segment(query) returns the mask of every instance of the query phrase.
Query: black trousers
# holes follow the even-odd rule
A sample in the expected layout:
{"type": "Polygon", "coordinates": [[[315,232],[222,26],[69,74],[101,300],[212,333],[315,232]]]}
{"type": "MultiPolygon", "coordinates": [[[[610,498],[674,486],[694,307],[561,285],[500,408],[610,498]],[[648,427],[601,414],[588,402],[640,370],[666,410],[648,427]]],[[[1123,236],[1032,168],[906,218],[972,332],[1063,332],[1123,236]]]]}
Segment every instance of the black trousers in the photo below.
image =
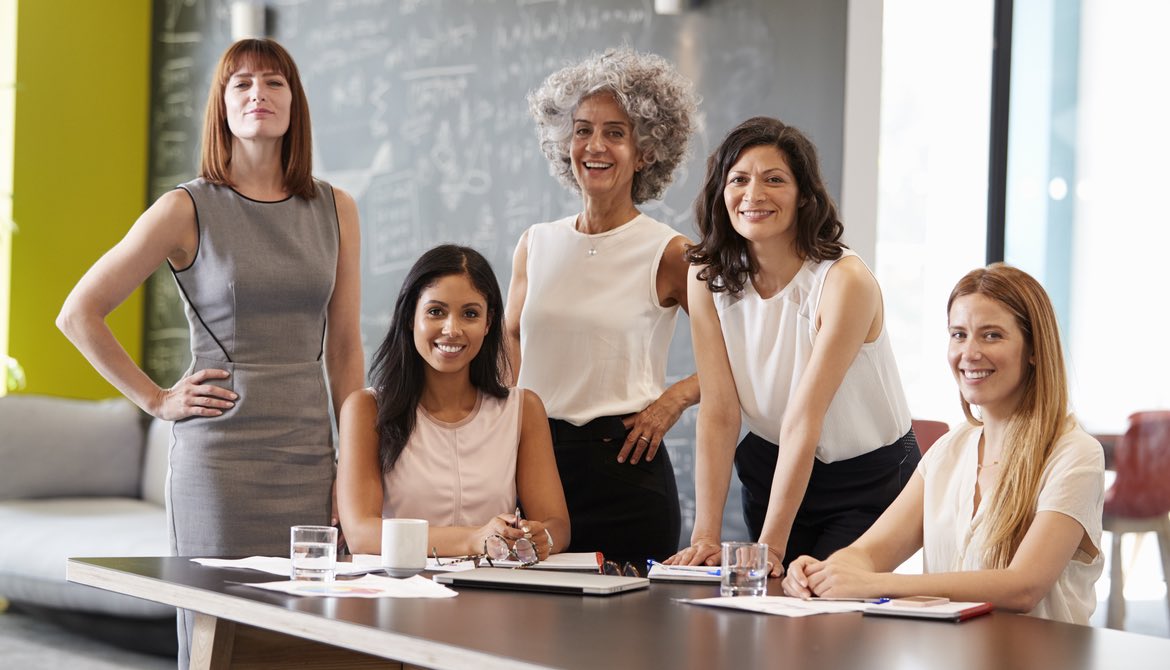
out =
{"type": "Polygon", "coordinates": [[[640,460],[637,464],[615,461],[628,433],[619,416],[598,418],[580,427],[561,420],[550,419],[555,455],[570,517],[571,541],[567,551],[576,552],[602,551],[607,559],[634,562],[641,569],[646,559],[663,560],[677,551],[681,526],[680,504],[674,471],[665,444],[660,445],[653,461],[640,460]]]}
{"type": "MultiPolygon", "coordinates": [[[[916,439],[912,430],[896,442],[851,459],[829,463],[815,461],[804,498],[797,512],[785,551],[784,566],[800,555],[809,555],[821,559],[850,544],[867,530],[897,496],[913,474],[921,457],[916,439]]],[[[738,445],[735,456],[736,469],[742,485],[742,503],[744,518],[753,540],[758,540],[762,532],[778,455],[778,446],[751,432],[738,445]]]]}

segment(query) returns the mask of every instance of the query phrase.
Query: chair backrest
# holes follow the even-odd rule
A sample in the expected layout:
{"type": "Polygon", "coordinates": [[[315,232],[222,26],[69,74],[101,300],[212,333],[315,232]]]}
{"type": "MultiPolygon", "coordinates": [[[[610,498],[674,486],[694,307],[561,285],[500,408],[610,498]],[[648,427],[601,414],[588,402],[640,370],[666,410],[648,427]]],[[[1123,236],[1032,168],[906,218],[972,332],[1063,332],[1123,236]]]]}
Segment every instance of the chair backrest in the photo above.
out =
{"type": "Polygon", "coordinates": [[[949,427],[946,423],[939,421],[920,419],[912,419],[912,428],[917,439],[920,452],[924,455],[930,447],[942,436],[949,431],[949,427]]]}
{"type": "Polygon", "coordinates": [[[1170,423],[1170,411],[1146,411],[1132,414],[1125,434],[1116,443],[1114,454],[1114,464],[1117,476],[1106,496],[1105,511],[1107,515],[1141,518],[1170,514],[1170,423]]]}

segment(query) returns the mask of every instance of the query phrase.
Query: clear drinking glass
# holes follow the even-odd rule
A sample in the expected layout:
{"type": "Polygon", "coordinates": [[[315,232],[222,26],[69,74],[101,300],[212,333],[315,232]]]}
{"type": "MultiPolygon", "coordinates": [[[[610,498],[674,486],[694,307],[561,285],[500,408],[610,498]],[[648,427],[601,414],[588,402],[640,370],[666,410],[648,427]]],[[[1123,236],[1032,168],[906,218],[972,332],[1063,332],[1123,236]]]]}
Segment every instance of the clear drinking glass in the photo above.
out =
{"type": "Polygon", "coordinates": [[[720,591],[721,596],[761,596],[766,594],[766,582],[769,571],[767,563],[768,551],[768,544],[748,542],[722,542],[721,584],[720,591]]]}
{"type": "Polygon", "coordinates": [[[331,581],[335,578],[337,539],[337,528],[328,526],[297,525],[290,528],[290,551],[291,565],[290,578],[296,580],[323,581],[331,581]]]}

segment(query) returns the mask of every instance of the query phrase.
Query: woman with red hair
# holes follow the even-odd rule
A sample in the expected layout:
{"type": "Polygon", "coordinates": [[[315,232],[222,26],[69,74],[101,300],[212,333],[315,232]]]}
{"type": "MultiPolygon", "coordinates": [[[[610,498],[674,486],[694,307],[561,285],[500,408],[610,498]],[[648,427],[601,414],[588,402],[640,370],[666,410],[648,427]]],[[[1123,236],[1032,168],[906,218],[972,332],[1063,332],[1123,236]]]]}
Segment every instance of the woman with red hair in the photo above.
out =
{"type": "MultiPolygon", "coordinates": [[[[296,66],[286,50],[270,39],[248,39],[233,44],[219,60],[207,100],[199,177],[161,196],[137,221],[124,238],[86,273],[64,303],[57,324],[105,378],[150,415],[174,421],[166,505],[173,551],[181,556],[287,555],[289,525],[330,523],[334,459],[330,413],[362,384],[363,360],[359,329],[359,230],[357,206],[350,196],[312,177],[310,115],[296,66]],[[171,388],[161,388],[136,365],[105,324],[105,318],[165,260],[173,273],[190,322],[192,365],[171,388]]],[[[186,665],[189,616],[186,635],[180,635],[180,665],[186,665]]]]}

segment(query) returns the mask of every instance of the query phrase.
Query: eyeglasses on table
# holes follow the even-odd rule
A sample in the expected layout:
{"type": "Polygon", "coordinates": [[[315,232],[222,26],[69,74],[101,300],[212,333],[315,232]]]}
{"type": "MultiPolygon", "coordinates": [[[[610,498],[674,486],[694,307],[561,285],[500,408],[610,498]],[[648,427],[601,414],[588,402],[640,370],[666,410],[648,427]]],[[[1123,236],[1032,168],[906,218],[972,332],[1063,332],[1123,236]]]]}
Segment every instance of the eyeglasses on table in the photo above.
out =
{"type": "Polygon", "coordinates": [[[642,577],[641,573],[635,565],[629,562],[624,562],[622,565],[614,561],[605,560],[599,568],[599,573],[614,576],[642,577]]]}

